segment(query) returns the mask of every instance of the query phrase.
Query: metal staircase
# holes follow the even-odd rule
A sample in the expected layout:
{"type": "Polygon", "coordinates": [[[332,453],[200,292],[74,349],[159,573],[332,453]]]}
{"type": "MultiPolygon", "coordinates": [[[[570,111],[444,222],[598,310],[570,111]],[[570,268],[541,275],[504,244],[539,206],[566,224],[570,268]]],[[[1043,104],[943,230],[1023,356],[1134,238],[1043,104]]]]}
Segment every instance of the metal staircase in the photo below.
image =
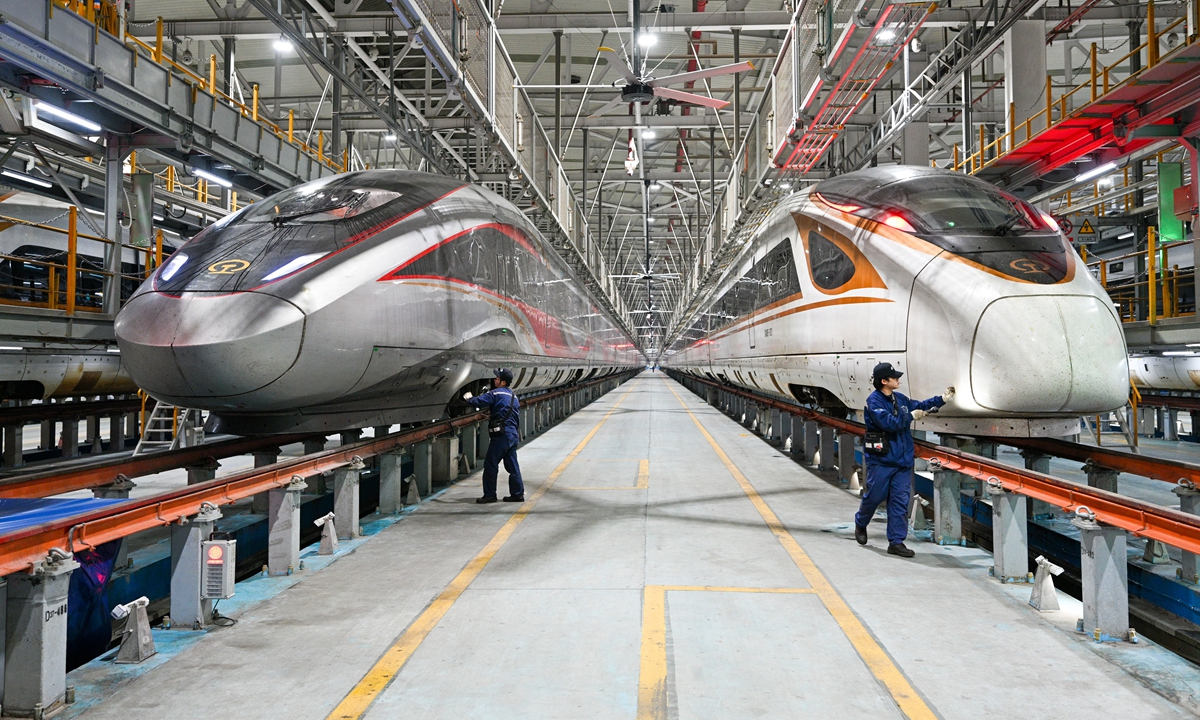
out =
{"type": "Polygon", "coordinates": [[[134,456],[203,444],[204,440],[203,423],[199,411],[175,406],[166,403],[158,402],[144,422],[142,434],[134,451],[134,456]]]}

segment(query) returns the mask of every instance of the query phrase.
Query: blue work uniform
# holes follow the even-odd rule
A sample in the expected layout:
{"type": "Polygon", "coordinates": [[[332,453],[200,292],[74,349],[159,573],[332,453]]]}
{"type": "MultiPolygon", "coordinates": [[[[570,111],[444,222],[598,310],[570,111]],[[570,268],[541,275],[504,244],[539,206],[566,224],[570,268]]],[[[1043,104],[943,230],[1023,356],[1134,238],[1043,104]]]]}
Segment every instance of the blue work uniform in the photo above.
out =
{"type": "Polygon", "coordinates": [[[496,498],[498,469],[502,460],[509,475],[510,496],[523,497],[524,489],[516,452],[519,441],[519,400],[508,387],[500,387],[468,400],[469,404],[478,409],[486,408],[490,411],[488,451],[485,459],[483,477],[483,496],[496,498]],[[499,426],[503,429],[497,434],[493,434],[490,429],[499,426]]]}
{"type": "Polygon", "coordinates": [[[877,389],[867,399],[865,418],[867,429],[886,432],[889,451],[883,455],[864,455],[866,470],[866,486],[859,509],[855,516],[856,525],[865,528],[871,520],[878,506],[887,499],[887,539],[890,544],[901,544],[907,536],[907,516],[911,495],[911,487],[914,462],[914,447],[910,428],[913,410],[929,411],[943,406],[946,402],[939,396],[922,401],[915,401],[898,392],[893,392],[890,397],[877,389]]]}

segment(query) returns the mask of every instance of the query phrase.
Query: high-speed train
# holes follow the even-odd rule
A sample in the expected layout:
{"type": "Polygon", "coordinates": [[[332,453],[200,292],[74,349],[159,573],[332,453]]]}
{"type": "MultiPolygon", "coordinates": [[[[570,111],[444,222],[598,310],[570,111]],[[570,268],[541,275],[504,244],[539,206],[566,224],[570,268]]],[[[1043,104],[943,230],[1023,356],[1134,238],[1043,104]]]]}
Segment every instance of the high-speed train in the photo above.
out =
{"type": "Polygon", "coordinates": [[[123,358],[136,382],[154,397],[179,406],[211,410],[209,430],[244,434],[343,429],[438,418],[465,389],[477,391],[498,365],[514,368],[516,389],[547,388],[643,364],[634,344],[588,292],[551,245],[516,207],[488,190],[446,177],[408,171],[370,170],[313,181],[271,196],[211,225],[181,247],[131,298],[116,319],[115,330],[123,358]]]}
{"type": "Polygon", "coordinates": [[[1129,372],[1132,382],[1140,388],[1162,390],[1200,391],[1200,356],[1167,356],[1146,355],[1129,357],[1129,372]]]}
{"type": "Polygon", "coordinates": [[[860,412],[872,387],[870,373],[877,362],[890,362],[904,373],[902,392],[923,400],[953,385],[958,393],[949,404],[914,427],[938,432],[1001,436],[1059,436],[1078,433],[1080,415],[1109,411],[1126,403],[1129,387],[1124,336],[1110,299],[1065,240],[1050,216],[976,178],[933,168],[889,165],[837,176],[783,199],[727,272],[704,309],[668,351],[664,366],[790,397],[837,412],[860,412]]]}

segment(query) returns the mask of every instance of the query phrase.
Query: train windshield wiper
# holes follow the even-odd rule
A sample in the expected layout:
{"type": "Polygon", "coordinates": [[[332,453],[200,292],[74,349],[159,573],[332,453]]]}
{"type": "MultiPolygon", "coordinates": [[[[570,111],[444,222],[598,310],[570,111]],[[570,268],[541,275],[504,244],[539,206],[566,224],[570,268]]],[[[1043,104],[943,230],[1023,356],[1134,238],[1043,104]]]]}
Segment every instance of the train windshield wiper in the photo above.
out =
{"type": "Polygon", "coordinates": [[[285,223],[301,218],[317,214],[329,212],[341,206],[334,206],[332,207],[326,207],[285,215],[277,215],[271,219],[272,224],[277,227],[285,223]]]}
{"type": "Polygon", "coordinates": [[[1023,214],[1019,212],[1014,212],[993,228],[993,232],[998,235],[1009,235],[1016,227],[1017,223],[1025,219],[1023,214]]]}

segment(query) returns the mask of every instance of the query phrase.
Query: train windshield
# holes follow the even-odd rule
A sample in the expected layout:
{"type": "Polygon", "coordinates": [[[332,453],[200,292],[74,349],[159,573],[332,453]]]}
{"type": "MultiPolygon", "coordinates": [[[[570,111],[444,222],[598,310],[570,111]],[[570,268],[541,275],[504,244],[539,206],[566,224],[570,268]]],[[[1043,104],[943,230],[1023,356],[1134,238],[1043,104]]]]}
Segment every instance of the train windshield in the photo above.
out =
{"type": "Polygon", "coordinates": [[[459,180],[426,174],[389,171],[364,171],[310,182],[271,196],[209,226],[186,244],[165,263],[155,278],[155,288],[161,292],[201,291],[228,292],[244,291],[291,275],[333,253],[373,236],[465,184],[459,180]]]}
{"type": "Polygon", "coordinates": [[[1067,276],[1070,262],[1066,245],[1052,219],[1018,198],[976,178],[931,168],[897,166],[850,173],[826,180],[814,187],[814,195],[837,209],[874,220],[917,236],[946,250],[1009,276],[1041,284],[1056,283],[1067,276]]]}

